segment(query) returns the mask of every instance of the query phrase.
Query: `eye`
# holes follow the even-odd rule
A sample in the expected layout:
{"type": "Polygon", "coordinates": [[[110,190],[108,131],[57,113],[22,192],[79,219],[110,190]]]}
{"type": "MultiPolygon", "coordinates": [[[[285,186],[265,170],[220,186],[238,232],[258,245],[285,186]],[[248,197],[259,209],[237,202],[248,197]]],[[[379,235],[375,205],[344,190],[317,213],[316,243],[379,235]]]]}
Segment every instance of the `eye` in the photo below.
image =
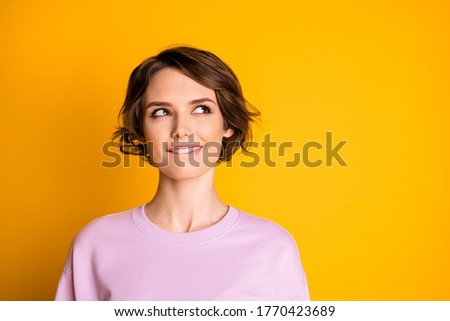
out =
{"type": "Polygon", "coordinates": [[[196,107],[193,112],[195,114],[206,114],[211,113],[211,109],[208,106],[204,105],[200,105],[196,107]]]}
{"type": "Polygon", "coordinates": [[[153,118],[165,116],[170,114],[169,113],[166,109],[157,109],[153,111],[150,116],[151,117],[153,118]]]}

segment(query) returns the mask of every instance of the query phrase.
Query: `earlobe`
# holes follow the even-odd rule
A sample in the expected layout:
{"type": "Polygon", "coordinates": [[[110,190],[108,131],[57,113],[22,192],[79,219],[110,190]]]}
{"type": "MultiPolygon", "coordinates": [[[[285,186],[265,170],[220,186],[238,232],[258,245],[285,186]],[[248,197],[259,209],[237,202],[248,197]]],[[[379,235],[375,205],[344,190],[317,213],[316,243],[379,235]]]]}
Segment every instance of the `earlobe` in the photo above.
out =
{"type": "Polygon", "coordinates": [[[223,137],[228,138],[229,138],[234,134],[234,130],[231,128],[229,128],[225,130],[224,133],[223,137]]]}
{"type": "Polygon", "coordinates": [[[138,136],[137,141],[139,141],[139,143],[144,144],[148,143],[147,142],[145,138],[143,137],[139,137],[138,136]]]}

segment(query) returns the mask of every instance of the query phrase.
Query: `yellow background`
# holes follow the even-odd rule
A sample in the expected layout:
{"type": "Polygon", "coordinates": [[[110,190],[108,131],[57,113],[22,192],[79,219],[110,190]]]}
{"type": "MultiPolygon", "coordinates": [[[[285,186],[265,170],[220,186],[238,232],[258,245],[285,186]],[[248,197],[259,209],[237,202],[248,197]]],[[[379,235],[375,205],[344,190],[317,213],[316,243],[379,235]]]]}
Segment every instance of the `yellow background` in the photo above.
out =
{"type": "MultiPolygon", "coordinates": [[[[450,68],[450,11],[447,1],[281,1],[274,2],[250,1],[162,1],[3,1],[0,12],[0,95],[2,122],[1,153],[0,300],[52,300],[71,239],[83,226],[96,217],[134,207],[151,199],[156,186],[156,170],[152,168],[124,167],[109,169],[100,166],[105,157],[100,150],[115,128],[130,71],[145,58],[173,44],[188,44],[212,51],[229,64],[240,78],[247,99],[262,111],[262,123],[255,128],[255,141],[261,142],[263,135],[269,133],[275,142],[292,141],[294,146],[285,157],[272,156],[278,163],[274,169],[262,163],[256,168],[218,167],[217,187],[224,201],[244,210],[270,219],[287,228],[298,241],[313,300],[450,300],[449,110],[450,68]],[[333,141],[348,140],[340,153],[349,166],[343,168],[335,162],[330,166],[285,168],[284,163],[308,141],[324,143],[327,130],[333,132],[333,141]]],[[[323,150],[310,154],[315,158],[324,156],[323,150]]]]}

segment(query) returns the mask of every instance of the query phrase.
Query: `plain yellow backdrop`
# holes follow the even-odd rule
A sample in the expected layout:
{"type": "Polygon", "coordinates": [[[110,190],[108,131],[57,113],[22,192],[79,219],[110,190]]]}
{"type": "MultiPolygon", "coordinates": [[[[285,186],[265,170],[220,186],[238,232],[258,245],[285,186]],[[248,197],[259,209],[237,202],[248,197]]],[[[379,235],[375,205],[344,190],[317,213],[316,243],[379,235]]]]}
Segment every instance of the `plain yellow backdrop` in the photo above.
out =
{"type": "MultiPolygon", "coordinates": [[[[129,167],[105,168],[100,165],[106,158],[101,151],[117,124],[117,114],[123,100],[129,74],[143,59],[171,45],[188,44],[212,51],[229,64],[240,78],[247,99],[262,111],[262,123],[255,128],[255,141],[259,143],[268,132],[274,142],[293,142],[283,157],[272,150],[275,168],[263,163],[248,169],[237,165],[246,155],[238,155],[232,167],[217,167],[217,187],[223,201],[250,213],[271,219],[289,230],[298,243],[313,300],[450,300],[450,209],[449,177],[450,37],[449,6],[447,1],[283,1],[276,2],[250,1],[130,1],[3,1],[0,12],[0,95],[2,122],[1,151],[0,300],[52,300],[71,241],[77,232],[95,217],[131,208],[150,200],[156,186],[157,171],[150,167],[140,168],[134,159],[129,167]],[[309,141],[324,143],[326,132],[332,132],[334,142],[347,141],[339,153],[349,166],[304,166],[286,167],[285,163],[309,141]]],[[[324,157],[323,149],[310,154],[312,159],[324,157]]],[[[263,156],[261,147],[254,151],[263,156]]]]}

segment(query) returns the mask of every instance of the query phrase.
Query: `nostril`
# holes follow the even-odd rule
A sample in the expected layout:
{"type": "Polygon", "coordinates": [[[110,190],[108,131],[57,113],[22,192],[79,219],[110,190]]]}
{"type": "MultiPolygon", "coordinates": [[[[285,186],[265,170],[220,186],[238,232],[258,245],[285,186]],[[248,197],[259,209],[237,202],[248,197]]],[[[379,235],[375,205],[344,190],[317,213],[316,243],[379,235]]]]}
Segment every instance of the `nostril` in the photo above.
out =
{"type": "Polygon", "coordinates": [[[185,136],[189,137],[194,135],[193,134],[192,132],[182,131],[178,131],[173,134],[173,137],[178,137],[180,138],[185,136]]]}

